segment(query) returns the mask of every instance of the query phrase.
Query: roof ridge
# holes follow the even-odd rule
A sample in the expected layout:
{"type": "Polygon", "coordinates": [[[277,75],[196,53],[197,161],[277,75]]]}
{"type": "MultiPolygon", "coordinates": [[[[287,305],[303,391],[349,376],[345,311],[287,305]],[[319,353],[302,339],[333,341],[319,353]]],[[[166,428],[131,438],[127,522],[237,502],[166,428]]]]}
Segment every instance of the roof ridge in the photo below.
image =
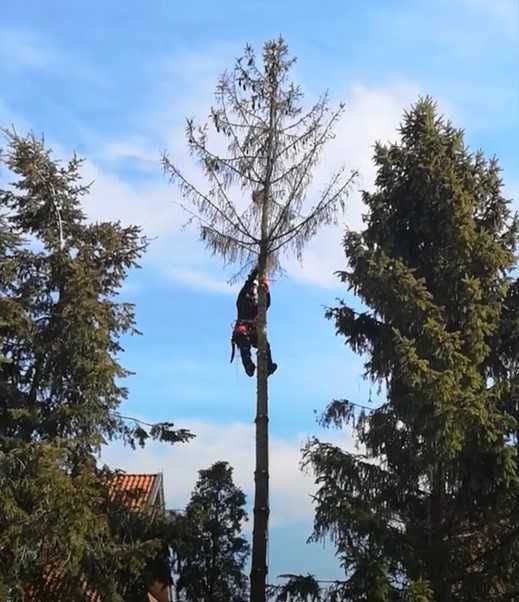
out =
{"type": "Polygon", "coordinates": [[[142,473],[130,472],[122,471],[120,472],[114,472],[115,477],[116,476],[158,476],[162,474],[161,472],[149,473],[142,473]]]}

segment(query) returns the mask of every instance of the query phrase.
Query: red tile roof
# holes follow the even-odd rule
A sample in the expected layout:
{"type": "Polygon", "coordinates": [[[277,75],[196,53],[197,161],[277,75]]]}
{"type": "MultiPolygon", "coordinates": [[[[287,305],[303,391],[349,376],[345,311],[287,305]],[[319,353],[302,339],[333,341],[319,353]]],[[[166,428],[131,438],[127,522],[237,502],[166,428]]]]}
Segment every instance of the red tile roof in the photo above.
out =
{"type": "MultiPolygon", "coordinates": [[[[117,473],[111,478],[109,486],[109,494],[111,499],[121,501],[132,510],[156,509],[157,502],[160,503],[162,499],[162,474],[137,474],[117,473]]],[[[47,594],[59,591],[61,576],[61,570],[51,571],[45,587],[47,594]]],[[[86,593],[86,600],[89,602],[103,602],[95,590],[88,588],[87,584],[82,582],[83,589],[86,593]]],[[[157,598],[148,592],[148,602],[158,602],[157,598]]],[[[26,593],[27,600],[35,602],[34,594],[26,593]]]]}
{"type": "Polygon", "coordinates": [[[109,488],[109,494],[112,499],[121,501],[127,505],[131,510],[141,510],[154,504],[158,493],[159,482],[161,479],[161,474],[132,474],[120,473],[115,475],[111,481],[109,488]]]}

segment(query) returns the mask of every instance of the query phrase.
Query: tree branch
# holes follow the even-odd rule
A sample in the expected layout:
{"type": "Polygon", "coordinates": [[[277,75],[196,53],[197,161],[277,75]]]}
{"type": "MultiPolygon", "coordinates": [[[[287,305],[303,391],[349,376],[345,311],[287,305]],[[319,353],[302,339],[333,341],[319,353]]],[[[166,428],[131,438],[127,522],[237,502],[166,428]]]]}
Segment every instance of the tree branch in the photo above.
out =
{"type": "Polygon", "coordinates": [[[274,253],[287,244],[297,236],[299,232],[321,213],[336,202],[339,197],[344,193],[356,176],[358,172],[353,172],[350,177],[340,189],[324,204],[322,199],[313,211],[301,222],[271,240],[278,240],[285,239],[278,245],[270,250],[274,253]],[[284,238],[288,236],[287,240],[284,238]]]}
{"type": "MultiPolygon", "coordinates": [[[[165,170],[168,169],[172,174],[170,177],[171,179],[178,178],[186,188],[188,190],[196,197],[200,197],[205,202],[218,214],[236,230],[246,238],[250,238],[250,235],[247,230],[243,231],[231,218],[206,195],[201,192],[183,176],[183,174],[171,163],[166,155],[163,155],[163,166],[165,170]]],[[[256,245],[256,239],[252,238],[252,242],[256,245]]]]}

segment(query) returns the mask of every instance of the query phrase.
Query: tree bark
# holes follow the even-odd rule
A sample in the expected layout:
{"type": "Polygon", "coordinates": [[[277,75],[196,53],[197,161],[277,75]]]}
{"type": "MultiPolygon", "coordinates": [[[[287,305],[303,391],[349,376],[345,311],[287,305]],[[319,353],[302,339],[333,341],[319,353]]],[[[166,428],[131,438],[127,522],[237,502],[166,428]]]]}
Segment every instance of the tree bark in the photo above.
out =
{"type": "MultiPolygon", "coordinates": [[[[257,403],[255,425],[256,423],[256,459],[255,482],[254,517],[251,576],[251,602],[266,602],[267,557],[269,505],[269,465],[268,442],[268,372],[266,346],[266,297],[265,290],[260,284],[257,322],[256,324],[258,343],[257,376],[257,403]]],[[[258,272],[260,281],[265,273],[266,263],[266,256],[260,257],[258,272]]]]}
{"type": "Polygon", "coordinates": [[[430,550],[430,555],[429,566],[433,568],[431,575],[432,586],[438,600],[445,602],[450,602],[451,598],[451,593],[450,584],[447,578],[449,574],[448,564],[449,562],[448,545],[444,537],[445,533],[445,484],[446,478],[442,460],[440,460],[434,468],[433,475],[431,493],[431,526],[432,544],[430,550]]]}
{"type": "Polygon", "coordinates": [[[255,423],[256,427],[256,460],[253,539],[251,571],[251,583],[250,602],[266,602],[266,589],[268,569],[267,560],[269,505],[269,466],[268,433],[268,373],[267,350],[267,323],[266,290],[263,283],[267,275],[269,248],[269,223],[271,184],[274,163],[276,140],[275,132],[277,115],[277,72],[273,71],[271,80],[272,86],[270,97],[269,124],[269,132],[267,144],[267,160],[262,198],[261,229],[261,238],[258,265],[259,294],[256,326],[258,350],[257,359],[257,407],[255,423]]]}

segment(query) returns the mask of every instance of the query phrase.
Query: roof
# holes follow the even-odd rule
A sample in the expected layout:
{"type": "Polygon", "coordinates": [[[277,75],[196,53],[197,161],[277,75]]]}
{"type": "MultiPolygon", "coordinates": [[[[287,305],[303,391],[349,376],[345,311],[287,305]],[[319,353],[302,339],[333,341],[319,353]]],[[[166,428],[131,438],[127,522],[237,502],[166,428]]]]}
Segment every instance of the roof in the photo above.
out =
{"type": "MultiPolygon", "coordinates": [[[[161,473],[151,474],[130,474],[121,472],[114,475],[110,480],[108,491],[111,499],[121,501],[130,509],[136,511],[164,509],[163,478],[161,473]]],[[[62,574],[60,570],[53,571],[49,574],[45,588],[47,593],[58,592],[62,574]]],[[[96,591],[82,583],[88,602],[102,602],[96,591]]],[[[152,593],[148,593],[148,602],[160,602],[152,593]]],[[[34,595],[27,593],[27,600],[34,600],[34,595]]]]}
{"type": "Polygon", "coordinates": [[[153,507],[159,504],[163,509],[162,488],[162,474],[139,474],[117,473],[111,480],[109,487],[109,493],[112,500],[120,500],[132,510],[141,510],[153,507]]]}
{"type": "MultiPolygon", "coordinates": [[[[102,599],[98,593],[94,590],[87,588],[87,585],[82,582],[82,588],[85,594],[84,602],[102,602],[102,599]]],[[[48,594],[55,593],[53,594],[59,593],[59,576],[55,575],[52,579],[49,579],[44,592],[48,595],[48,594]]],[[[147,595],[148,602],[160,602],[160,600],[151,593],[149,591],[147,595]]],[[[26,599],[28,600],[35,601],[34,595],[28,594],[26,599]]]]}
{"type": "MultiPolygon", "coordinates": [[[[61,568],[57,570],[51,570],[45,578],[44,591],[47,596],[51,594],[58,595],[60,594],[61,581],[63,577],[63,572],[61,568]]],[[[91,588],[89,588],[85,580],[81,579],[80,584],[85,596],[85,602],[102,602],[102,601],[97,592],[91,588]]],[[[39,591],[36,591],[31,588],[25,593],[25,600],[28,602],[36,602],[39,597],[39,591]]]]}

